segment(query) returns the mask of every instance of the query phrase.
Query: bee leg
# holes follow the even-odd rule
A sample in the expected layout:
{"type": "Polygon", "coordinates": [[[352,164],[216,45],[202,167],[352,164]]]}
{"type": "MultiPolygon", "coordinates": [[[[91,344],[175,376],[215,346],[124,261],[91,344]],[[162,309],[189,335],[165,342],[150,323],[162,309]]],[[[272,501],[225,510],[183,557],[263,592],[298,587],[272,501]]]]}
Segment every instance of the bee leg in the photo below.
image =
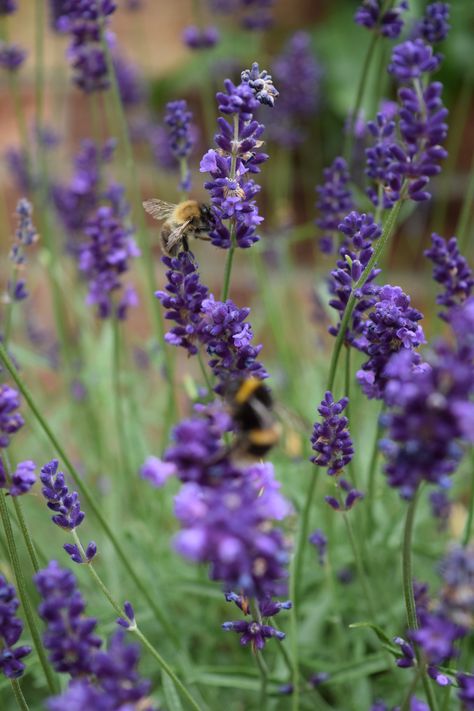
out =
{"type": "Polygon", "coordinates": [[[186,235],[184,235],[182,239],[182,243],[183,249],[185,252],[189,252],[189,244],[186,235]]]}

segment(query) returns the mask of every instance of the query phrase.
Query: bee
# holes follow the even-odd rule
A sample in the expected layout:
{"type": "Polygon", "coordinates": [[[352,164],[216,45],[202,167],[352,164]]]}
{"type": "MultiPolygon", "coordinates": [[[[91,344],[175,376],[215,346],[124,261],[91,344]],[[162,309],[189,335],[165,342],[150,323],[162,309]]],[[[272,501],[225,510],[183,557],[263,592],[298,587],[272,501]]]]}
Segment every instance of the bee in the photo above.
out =
{"type": "Polygon", "coordinates": [[[214,219],[209,205],[192,200],[186,200],[176,204],[168,203],[159,199],[150,199],[142,203],[145,210],[157,220],[164,220],[160,234],[160,240],[163,253],[171,257],[176,256],[181,250],[189,251],[189,237],[209,241],[209,233],[214,225],[214,219]]]}
{"type": "Polygon", "coordinates": [[[269,388],[258,378],[251,376],[238,382],[227,391],[226,396],[232,418],[236,426],[237,433],[236,450],[253,458],[262,458],[278,442],[280,435],[280,426],[275,420],[273,412],[273,399],[269,388]]]}

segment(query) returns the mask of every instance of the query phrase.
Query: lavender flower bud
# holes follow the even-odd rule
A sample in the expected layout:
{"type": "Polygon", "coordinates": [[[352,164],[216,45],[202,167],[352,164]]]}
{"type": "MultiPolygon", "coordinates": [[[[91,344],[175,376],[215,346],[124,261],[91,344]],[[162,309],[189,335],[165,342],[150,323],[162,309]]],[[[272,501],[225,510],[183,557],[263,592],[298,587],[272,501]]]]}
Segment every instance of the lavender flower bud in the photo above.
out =
{"type": "MultiPolygon", "coordinates": [[[[41,473],[40,478],[43,485],[42,492],[43,496],[47,499],[47,507],[56,513],[52,518],[53,522],[60,527],[68,530],[72,530],[78,527],[84,519],[85,515],[81,510],[77,492],[70,493],[65,481],[64,473],[58,470],[59,462],[55,458],[41,469],[41,473]]],[[[75,562],[82,562],[82,560],[75,562]]]]}
{"type": "Polygon", "coordinates": [[[311,437],[312,449],[316,452],[316,456],[312,457],[311,461],[317,465],[328,468],[328,475],[339,475],[343,469],[352,459],[354,451],[350,434],[347,428],[348,419],[341,415],[348,403],[348,398],[343,398],[335,403],[332,393],[328,391],[318,410],[323,419],[321,423],[315,423],[311,437]]]}

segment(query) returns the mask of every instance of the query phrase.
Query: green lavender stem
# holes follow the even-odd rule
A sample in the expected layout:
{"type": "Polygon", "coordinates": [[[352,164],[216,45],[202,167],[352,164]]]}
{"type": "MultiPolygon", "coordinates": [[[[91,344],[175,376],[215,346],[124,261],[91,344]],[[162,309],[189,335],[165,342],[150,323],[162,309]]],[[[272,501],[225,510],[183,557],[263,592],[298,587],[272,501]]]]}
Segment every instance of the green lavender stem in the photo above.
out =
{"type": "MultiPolygon", "coordinates": [[[[228,298],[233,261],[235,249],[235,218],[232,218],[230,225],[230,235],[231,245],[228,251],[226,260],[221,301],[225,302],[228,298]]],[[[229,175],[229,180],[234,180],[236,172],[239,131],[239,118],[237,114],[234,114],[233,119],[233,130],[234,128],[232,146],[231,163],[229,175]]]]}
{"type": "MultiPolygon", "coordinates": [[[[200,707],[193,698],[189,692],[173,671],[169,665],[138,627],[136,622],[130,624],[129,631],[134,634],[139,638],[143,645],[152,655],[158,663],[160,667],[172,680],[178,688],[183,696],[196,711],[200,711],[200,707]]],[[[93,563],[89,561],[86,565],[92,577],[99,588],[117,614],[122,618],[126,618],[126,614],[121,606],[115,599],[95,569],[93,563]]],[[[84,560],[86,560],[86,554],[84,549],[75,529],[72,529],[71,532],[74,540],[84,560]]]]}
{"type": "Polygon", "coordinates": [[[304,557],[304,553],[308,536],[310,514],[319,472],[317,469],[311,473],[311,477],[301,521],[300,533],[298,539],[297,548],[295,553],[294,564],[295,590],[293,596],[293,601],[296,608],[299,601],[302,584],[302,570],[304,557]]]}
{"type": "Polygon", "coordinates": [[[120,321],[114,313],[112,326],[113,330],[113,365],[112,369],[114,396],[114,407],[117,435],[119,440],[120,460],[120,470],[124,485],[127,485],[127,478],[130,474],[131,470],[128,457],[128,448],[124,423],[124,412],[120,377],[121,369],[121,344],[120,321]]]}
{"type": "Polygon", "coordinates": [[[0,515],[4,529],[5,535],[11,566],[14,572],[17,590],[22,606],[35,649],[44,672],[48,688],[52,694],[57,693],[58,687],[47,660],[36,625],[26,587],[22,569],[12,529],[4,491],[0,492],[0,515]]]}
{"type": "Polygon", "coordinates": [[[291,705],[292,711],[299,711],[299,702],[300,698],[299,685],[299,659],[298,636],[297,611],[297,596],[296,555],[301,554],[302,546],[298,545],[298,548],[292,562],[292,567],[290,572],[289,595],[293,602],[293,605],[290,611],[291,641],[292,673],[292,681],[293,691],[291,705]]]}
{"type": "Polygon", "coordinates": [[[268,674],[268,668],[262,654],[260,650],[256,650],[255,655],[256,662],[261,676],[261,685],[260,692],[259,707],[261,711],[265,711],[267,707],[267,698],[268,674]]]}
{"type": "Polygon", "coordinates": [[[375,478],[377,470],[377,465],[379,454],[378,442],[380,438],[381,430],[380,420],[381,412],[377,419],[377,426],[375,432],[371,455],[367,480],[367,497],[366,501],[367,523],[367,535],[370,536],[374,523],[374,512],[375,490],[375,478]]]}
{"type": "Polygon", "coordinates": [[[157,619],[161,624],[178,648],[180,643],[175,630],[164,613],[147,590],[146,586],[131,564],[117,537],[102,514],[91,492],[79,474],[36,404],[30,391],[18,373],[3,345],[0,342],[0,358],[20,391],[24,397],[36,419],[69,471],[82,496],[93,513],[112,544],[129,575],[153,611],[157,619]]]}
{"type": "MultiPolygon", "coordinates": [[[[408,506],[404,531],[402,561],[403,590],[405,603],[408,629],[413,630],[418,629],[418,623],[413,588],[412,555],[412,542],[414,523],[417,505],[419,498],[420,488],[418,488],[408,506]]],[[[422,676],[423,684],[429,707],[432,711],[436,711],[436,701],[428,678],[423,667],[422,676]]],[[[418,664],[425,666],[417,647],[415,648],[418,664]]]]}
{"type": "MultiPolygon", "coordinates": [[[[346,346],[345,359],[344,389],[344,394],[349,400],[345,410],[346,416],[349,422],[349,429],[352,422],[351,417],[352,408],[351,399],[351,356],[352,350],[350,346],[346,346]]],[[[357,481],[356,468],[351,461],[347,466],[348,473],[355,487],[357,487],[357,481]]]]}
{"type": "Polygon", "coordinates": [[[357,544],[350,520],[348,516],[347,512],[343,511],[342,514],[352,550],[360,582],[367,604],[369,612],[374,621],[376,618],[376,613],[371,590],[364,567],[359,548],[357,544]]]}
{"type": "Polygon", "coordinates": [[[11,679],[11,684],[12,690],[16,700],[18,706],[21,711],[29,711],[29,708],[21,689],[18,679],[11,679]]]}
{"type": "MultiPolygon", "coordinates": [[[[19,497],[13,496],[12,499],[20,529],[27,548],[30,559],[35,573],[37,573],[40,568],[34,544],[25,519],[19,497]]],[[[7,484],[11,484],[11,474],[12,470],[10,460],[6,448],[3,453],[5,475],[7,480],[7,484]]]]}
{"type": "Polygon", "coordinates": [[[468,514],[463,535],[462,544],[465,547],[470,543],[472,532],[474,517],[474,451],[471,450],[471,458],[472,476],[470,494],[469,503],[468,514]]]}
{"type": "Polygon", "coordinates": [[[364,92],[368,77],[369,70],[376,46],[378,42],[379,36],[377,32],[373,30],[365,57],[359,82],[357,89],[355,102],[352,110],[349,115],[347,130],[345,140],[344,155],[348,161],[350,161],[353,139],[353,127],[362,104],[364,92]]]}
{"type": "Polygon", "coordinates": [[[390,212],[385,222],[382,235],[377,242],[374,248],[374,251],[364,271],[352,290],[352,292],[343,314],[332,355],[327,385],[326,390],[332,391],[333,387],[340,353],[345,337],[350,318],[356,302],[356,292],[363,287],[369,276],[372,269],[382,253],[395,228],[396,223],[402,204],[402,200],[399,200],[390,212]]]}

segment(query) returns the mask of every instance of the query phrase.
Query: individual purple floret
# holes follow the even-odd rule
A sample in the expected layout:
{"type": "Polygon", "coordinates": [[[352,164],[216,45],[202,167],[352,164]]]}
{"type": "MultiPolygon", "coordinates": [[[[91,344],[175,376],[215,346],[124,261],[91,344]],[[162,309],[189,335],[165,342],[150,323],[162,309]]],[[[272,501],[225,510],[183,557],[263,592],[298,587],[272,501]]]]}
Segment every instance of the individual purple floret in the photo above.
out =
{"type": "Polygon", "coordinates": [[[424,333],[418,322],[423,316],[419,311],[410,306],[410,298],[397,286],[385,285],[377,291],[377,302],[374,308],[370,313],[364,327],[364,337],[366,344],[362,349],[369,357],[357,374],[357,379],[367,397],[380,399],[383,395],[385,384],[384,370],[391,356],[403,348],[413,350],[425,342],[424,333]]]}
{"type": "Polygon", "coordinates": [[[251,644],[254,651],[261,650],[264,648],[267,639],[275,638],[281,641],[285,638],[285,633],[274,628],[268,625],[264,625],[255,620],[249,622],[242,620],[240,621],[234,621],[226,622],[221,625],[222,629],[226,631],[233,631],[241,635],[240,640],[240,644],[244,646],[251,644]]]}
{"type": "Polygon", "coordinates": [[[328,541],[327,538],[321,529],[316,529],[308,538],[309,542],[313,544],[316,548],[318,552],[318,560],[320,565],[323,566],[326,560],[327,546],[328,541]]]}
{"type": "Polygon", "coordinates": [[[462,673],[457,674],[456,678],[458,685],[458,697],[462,703],[464,711],[474,711],[474,671],[472,674],[462,673]]]}
{"type": "Polygon", "coordinates": [[[74,173],[68,185],[55,184],[52,188],[52,195],[55,207],[60,219],[66,230],[70,233],[82,232],[92,212],[97,206],[101,197],[100,190],[101,168],[112,159],[116,142],[112,140],[106,141],[101,148],[93,141],[85,138],[81,143],[80,149],[74,159],[74,173]]]}
{"type": "Polygon", "coordinates": [[[191,179],[187,161],[193,147],[195,138],[195,132],[192,122],[193,117],[192,112],[188,110],[187,103],[184,99],[167,103],[164,122],[168,128],[168,139],[171,152],[175,158],[181,165],[181,176],[180,189],[187,192],[191,189],[191,179]]]}
{"type": "Polygon", "coordinates": [[[130,629],[135,623],[135,616],[134,609],[132,605],[129,601],[126,601],[123,606],[124,612],[124,617],[121,617],[116,620],[117,624],[126,629],[130,629]]]}
{"type": "Polygon", "coordinates": [[[61,568],[56,561],[51,561],[47,567],[39,571],[34,577],[35,584],[42,599],[38,609],[41,617],[47,625],[43,638],[44,647],[49,651],[49,659],[55,671],[69,673],[73,678],[91,673],[94,657],[102,642],[94,632],[97,622],[95,618],[89,618],[84,615],[86,605],[76,585],[76,579],[71,571],[61,568]]]}
{"type": "MultiPolygon", "coordinates": [[[[258,600],[259,611],[262,618],[266,618],[276,616],[282,610],[288,610],[292,608],[292,602],[289,600],[282,602],[277,601],[272,599],[270,595],[258,600]]],[[[243,611],[245,615],[249,615],[251,611],[250,608],[250,602],[248,598],[244,596],[236,594],[232,592],[227,592],[225,595],[226,601],[235,603],[239,609],[243,611]]]]}
{"type": "Polygon", "coordinates": [[[459,545],[454,545],[438,565],[443,584],[440,594],[440,605],[445,615],[455,623],[467,629],[472,629],[474,622],[474,544],[463,547],[459,545]]]}
{"type": "Polygon", "coordinates": [[[273,73],[280,89],[280,97],[275,110],[271,115],[268,125],[269,134],[272,139],[285,146],[292,147],[301,143],[305,140],[307,133],[305,125],[318,109],[322,71],[311,50],[311,36],[302,30],[294,34],[285,46],[282,53],[277,57],[273,65],[273,73]]]}
{"type": "Polygon", "coordinates": [[[195,50],[209,49],[217,45],[220,39],[220,33],[216,27],[212,26],[201,28],[194,26],[189,26],[184,29],[182,37],[184,44],[189,48],[195,50]]]}
{"type": "Polygon", "coordinates": [[[242,83],[236,86],[228,78],[225,82],[226,93],[218,92],[217,97],[219,110],[225,115],[218,118],[219,133],[214,137],[218,150],[211,149],[204,156],[200,164],[200,171],[210,173],[212,179],[205,183],[205,187],[210,193],[215,226],[210,235],[213,244],[226,249],[233,247],[248,248],[259,239],[256,230],[263,219],[258,213],[258,209],[254,199],[261,187],[247,175],[259,173],[261,164],[269,157],[260,151],[262,134],[265,127],[252,117],[260,102],[272,105],[277,93],[270,76],[264,71],[260,72],[258,66],[254,63],[251,70],[242,71],[242,83]],[[231,123],[224,116],[232,117],[231,123]]]}
{"type": "Polygon", "coordinates": [[[89,239],[81,248],[80,253],[79,267],[85,274],[89,281],[89,292],[87,298],[87,303],[97,305],[97,313],[100,318],[107,318],[113,315],[120,319],[126,318],[128,307],[136,305],[137,299],[135,292],[131,287],[123,288],[121,277],[129,268],[131,259],[141,254],[132,236],[133,232],[130,228],[125,227],[121,219],[116,217],[111,207],[103,206],[96,211],[94,218],[88,222],[85,231],[89,239]],[[120,302],[117,292],[121,292],[120,302]]]}
{"type": "Polygon", "coordinates": [[[10,435],[16,433],[24,424],[24,420],[22,416],[19,412],[15,412],[20,406],[20,396],[17,390],[3,383],[0,387],[0,448],[7,448],[10,442],[10,435]]]}
{"type": "MultiPolygon", "coordinates": [[[[340,257],[336,264],[336,269],[332,270],[328,283],[329,292],[333,297],[329,302],[330,306],[338,311],[340,321],[356,284],[362,275],[373,254],[373,242],[381,236],[382,232],[381,226],[375,223],[372,215],[353,211],[348,214],[338,227],[339,231],[344,237],[339,253],[340,257]]],[[[373,267],[362,288],[355,292],[357,299],[351,318],[351,324],[345,335],[345,342],[363,350],[366,344],[364,333],[366,312],[376,304],[380,287],[374,286],[373,281],[381,270],[373,267]]],[[[340,323],[336,326],[331,326],[328,330],[332,335],[337,336],[339,332],[340,323]]]]}
{"type": "Polygon", "coordinates": [[[81,510],[77,492],[70,493],[66,483],[64,472],[58,471],[59,461],[54,459],[42,467],[41,472],[40,479],[43,485],[42,492],[43,496],[47,499],[47,505],[50,510],[56,512],[52,519],[53,522],[60,527],[68,530],[72,530],[79,526],[84,519],[85,515],[81,510]]]}
{"type": "Polygon", "coordinates": [[[19,46],[15,44],[9,44],[5,42],[0,42],[0,67],[10,72],[15,72],[21,67],[27,55],[27,52],[19,46]]]}
{"type": "Polygon", "coordinates": [[[35,476],[36,465],[34,461],[28,460],[19,463],[16,468],[11,477],[11,485],[9,489],[10,496],[19,496],[27,493],[36,482],[36,474],[35,476]]]}
{"type": "Polygon", "coordinates": [[[171,462],[166,462],[154,456],[148,456],[140,470],[140,476],[144,479],[148,480],[155,487],[160,488],[164,485],[169,477],[176,474],[176,466],[171,462]]]}
{"type": "Polygon", "coordinates": [[[110,42],[107,32],[108,17],[115,11],[116,6],[113,0],[95,0],[92,6],[90,0],[70,0],[64,7],[64,14],[58,21],[57,26],[61,31],[69,33],[71,37],[71,42],[68,49],[68,57],[74,72],[73,82],[86,93],[90,93],[107,89],[110,84],[106,56],[101,41],[103,34],[106,42],[110,42]]]}
{"type": "Polygon", "coordinates": [[[19,646],[15,648],[14,645],[18,642],[23,630],[23,623],[16,615],[19,605],[14,586],[9,584],[5,578],[0,574],[0,638],[1,642],[0,651],[0,670],[7,678],[15,679],[21,676],[24,672],[25,666],[21,660],[31,652],[31,646],[19,646]]]}
{"type": "Polygon", "coordinates": [[[253,466],[241,472],[241,476],[233,479],[226,479],[217,487],[200,486],[194,483],[185,484],[175,498],[175,513],[183,528],[175,539],[175,547],[180,554],[192,561],[210,563],[210,579],[221,581],[227,589],[241,589],[244,595],[262,598],[268,595],[284,595],[287,574],[288,550],[281,531],[272,525],[276,512],[281,519],[289,513],[290,507],[277,489],[271,464],[253,466]]]}
{"type": "Polygon", "coordinates": [[[6,15],[14,13],[17,9],[17,5],[16,0],[0,0],[0,15],[6,15]]]}
{"type": "Polygon", "coordinates": [[[250,311],[248,308],[238,308],[230,299],[225,302],[216,301],[212,295],[202,302],[202,318],[199,331],[199,339],[205,344],[207,352],[210,357],[209,364],[214,374],[220,381],[218,388],[222,390],[226,383],[235,378],[251,375],[264,380],[268,375],[263,366],[256,360],[263,346],[259,345],[252,346],[253,332],[250,323],[245,321],[250,311]]]}
{"type": "Polygon", "coordinates": [[[335,403],[332,393],[327,391],[318,411],[323,420],[314,424],[313,433],[311,437],[312,449],[316,452],[316,456],[312,457],[311,461],[321,467],[327,467],[329,475],[339,475],[343,469],[352,459],[354,451],[350,434],[347,428],[348,420],[345,416],[341,416],[349,401],[347,396],[335,403]]]}
{"type": "Polygon", "coordinates": [[[388,409],[381,421],[387,432],[380,444],[387,458],[385,470],[390,485],[399,488],[402,497],[411,499],[422,480],[447,488],[448,476],[455,471],[463,455],[462,442],[472,442],[474,438],[474,405],[470,399],[474,389],[474,376],[472,368],[472,356],[468,350],[458,350],[441,341],[427,358],[427,362],[420,364],[419,358],[411,350],[405,349],[392,356],[384,373],[386,384],[384,396],[388,409]]]}
{"type": "Polygon", "coordinates": [[[424,252],[425,256],[433,262],[433,279],[444,287],[444,292],[436,297],[437,303],[447,308],[438,315],[448,321],[450,309],[461,304],[471,296],[474,288],[474,275],[465,257],[460,253],[456,237],[452,237],[447,240],[433,232],[432,237],[432,247],[424,252]]]}
{"type": "Polygon", "coordinates": [[[158,290],[155,294],[166,310],[165,318],[177,322],[175,326],[165,335],[165,340],[172,345],[184,347],[190,355],[194,355],[198,352],[199,340],[199,330],[202,318],[201,310],[203,302],[208,297],[208,289],[200,281],[199,273],[193,256],[191,252],[181,251],[175,258],[163,257],[162,261],[169,269],[166,274],[168,281],[166,288],[167,292],[158,290]]]}
{"type": "Polygon", "coordinates": [[[449,31],[450,27],[449,22],[450,8],[448,3],[440,2],[434,2],[427,6],[422,20],[415,26],[414,38],[420,38],[430,44],[437,44],[445,39],[449,31]]]}
{"type": "Polygon", "coordinates": [[[342,157],[337,157],[330,167],[325,169],[323,173],[324,179],[324,184],[315,188],[319,195],[316,206],[321,216],[316,220],[316,224],[323,233],[320,239],[321,250],[325,253],[331,253],[333,249],[333,242],[340,224],[344,217],[353,209],[354,205],[351,191],[348,187],[350,177],[346,161],[342,157]]]}
{"type": "Polygon", "coordinates": [[[384,5],[383,0],[364,0],[355,13],[354,20],[356,23],[369,29],[375,29],[383,36],[392,39],[397,38],[400,34],[403,28],[404,24],[402,13],[408,9],[408,4],[407,0],[402,0],[396,6],[386,10],[384,13],[381,12],[384,5]]]}

